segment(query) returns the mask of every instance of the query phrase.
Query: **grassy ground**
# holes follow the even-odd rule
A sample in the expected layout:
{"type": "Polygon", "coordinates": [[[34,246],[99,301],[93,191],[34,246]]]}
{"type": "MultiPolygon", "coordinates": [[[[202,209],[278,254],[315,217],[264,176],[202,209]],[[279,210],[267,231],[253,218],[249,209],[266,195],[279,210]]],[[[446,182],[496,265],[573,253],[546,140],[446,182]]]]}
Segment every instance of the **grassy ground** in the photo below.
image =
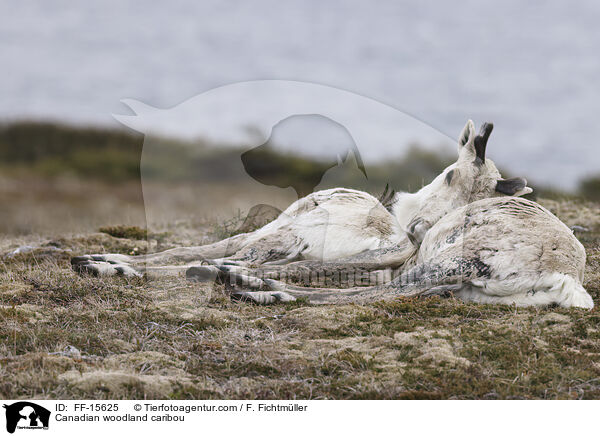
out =
{"type": "MultiPolygon", "coordinates": [[[[54,221],[42,221],[36,208],[30,222],[40,226],[37,231],[17,232],[0,239],[0,398],[96,398],[100,399],[139,398],[281,399],[442,398],[600,398],[600,316],[597,310],[541,309],[469,304],[452,299],[400,300],[361,305],[311,306],[301,303],[263,307],[230,301],[223,288],[185,282],[183,278],[153,281],[81,277],[70,270],[70,255],[94,252],[140,253],[148,248],[140,232],[120,228],[103,230],[119,237],[96,231],[104,224],[140,224],[140,203],[133,191],[111,196],[113,202],[88,213],[95,218],[69,232],[54,221]],[[101,210],[122,211],[127,203],[130,214],[102,218],[101,210]],[[35,249],[8,257],[2,256],[25,244],[35,249]],[[49,238],[44,224],[56,230],[49,238]]],[[[597,303],[600,299],[600,207],[595,203],[549,200],[543,203],[570,225],[584,225],[592,230],[578,235],[589,253],[585,285],[597,303]]],[[[151,249],[213,240],[224,233],[223,221],[194,222],[182,219],[162,233],[149,233],[151,249]]],[[[61,214],[70,209],[63,203],[61,214]]],[[[18,231],[20,220],[12,220],[18,231]]]]}

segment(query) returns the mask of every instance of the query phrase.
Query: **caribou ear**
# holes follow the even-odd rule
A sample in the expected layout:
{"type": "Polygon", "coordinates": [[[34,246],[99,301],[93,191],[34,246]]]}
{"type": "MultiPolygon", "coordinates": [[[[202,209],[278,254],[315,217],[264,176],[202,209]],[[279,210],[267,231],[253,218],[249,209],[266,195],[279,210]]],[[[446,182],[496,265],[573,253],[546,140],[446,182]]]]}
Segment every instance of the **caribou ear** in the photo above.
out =
{"type": "Polygon", "coordinates": [[[493,123],[487,122],[481,126],[480,133],[475,137],[474,142],[476,157],[479,163],[485,162],[485,155],[487,143],[490,135],[493,129],[493,123]]]}
{"type": "Polygon", "coordinates": [[[459,137],[458,142],[458,149],[460,153],[462,147],[473,142],[475,137],[475,128],[474,124],[472,120],[468,120],[459,137]]]}
{"type": "Polygon", "coordinates": [[[496,192],[511,196],[519,196],[528,194],[534,191],[531,189],[533,188],[527,187],[527,183],[526,179],[522,178],[513,178],[509,179],[502,179],[498,180],[495,188],[496,192]]]}

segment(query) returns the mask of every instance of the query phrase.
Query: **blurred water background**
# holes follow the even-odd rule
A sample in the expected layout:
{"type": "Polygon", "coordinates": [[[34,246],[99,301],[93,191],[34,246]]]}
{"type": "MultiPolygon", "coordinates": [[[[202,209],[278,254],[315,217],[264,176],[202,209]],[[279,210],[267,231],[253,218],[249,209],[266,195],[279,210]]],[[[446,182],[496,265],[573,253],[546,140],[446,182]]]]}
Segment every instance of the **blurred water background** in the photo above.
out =
{"type": "MultiPolygon", "coordinates": [[[[163,3],[134,0],[93,0],[75,3],[64,0],[24,0],[0,3],[0,186],[2,230],[20,233],[58,228],[79,229],[76,224],[88,220],[85,229],[109,222],[139,222],[143,220],[139,175],[139,159],[144,138],[121,125],[112,114],[131,115],[132,111],[119,101],[129,97],[161,109],[177,108],[199,94],[238,82],[275,79],[325,85],[388,105],[415,122],[399,125],[396,117],[380,117],[376,111],[349,111],[348,101],[328,96],[327,107],[355,126],[371,126],[371,143],[359,150],[372,170],[365,188],[378,192],[388,180],[399,189],[418,189],[454,158],[454,142],[466,120],[495,122],[488,155],[507,173],[527,177],[533,185],[600,199],[600,155],[597,151],[600,107],[600,2],[522,1],[482,2],[383,1],[379,2],[306,0],[301,2],[259,1],[173,1],[163,3]],[[130,183],[130,188],[113,189],[105,183],[130,183]],[[88,217],[79,218],[89,206],[88,217]]],[[[201,162],[173,142],[167,146],[180,151],[178,160],[164,152],[164,173],[172,179],[183,178],[182,162],[196,162],[206,175],[237,161],[245,142],[226,127],[201,145],[233,144],[242,148],[200,153],[206,160],[201,162]]],[[[321,160],[331,160],[332,147],[318,129],[301,125],[291,132],[292,142],[279,141],[280,153],[298,152],[303,157],[289,162],[300,177],[314,178],[321,160]]],[[[173,127],[161,116],[150,119],[152,129],[176,139],[208,135],[202,128],[213,124],[209,116],[221,117],[248,102],[218,104],[194,118],[173,127]]],[[[257,94],[251,112],[269,111],[274,101],[257,94]]],[[[335,174],[330,183],[351,184],[349,176],[335,174]]],[[[245,132],[256,143],[257,131],[249,124],[245,132]]],[[[181,204],[189,204],[187,194],[181,196],[181,204]]],[[[353,167],[354,180],[362,175],[353,167]]],[[[239,191],[231,186],[228,197],[239,191]]],[[[293,197],[280,199],[283,206],[293,197]]]]}
{"type": "Polygon", "coordinates": [[[494,158],[502,165],[544,183],[564,189],[574,188],[580,178],[600,171],[600,158],[595,150],[600,127],[600,56],[600,3],[593,1],[537,1],[381,2],[305,0],[301,2],[187,1],[175,0],[165,3],[130,0],[108,0],[73,3],[63,0],[0,2],[0,57],[2,64],[0,117],[5,120],[28,118],[117,126],[110,113],[128,113],[119,100],[130,96],[157,107],[168,108],[204,91],[234,82],[261,79],[303,80],[337,87],[376,99],[406,112],[455,139],[466,119],[496,122],[494,158]]]}

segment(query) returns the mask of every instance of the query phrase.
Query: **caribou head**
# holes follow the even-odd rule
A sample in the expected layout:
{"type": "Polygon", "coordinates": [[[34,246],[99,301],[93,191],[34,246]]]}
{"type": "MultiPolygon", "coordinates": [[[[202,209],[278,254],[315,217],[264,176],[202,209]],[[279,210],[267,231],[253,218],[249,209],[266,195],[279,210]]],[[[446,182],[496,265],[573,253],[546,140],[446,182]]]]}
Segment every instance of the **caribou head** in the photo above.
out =
{"type": "MultiPolygon", "coordinates": [[[[493,129],[493,123],[484,123],[481,127],[479,134],[475,134],[475,125],[470,119],[463,129],[458,140],[458,160],[447,168],[428,185],[405,200],[415,205],[411,211],[411,216],[404,216],[404,223],[400,219],[400,224],[405,226],[408,236],[415,245],[419,245],[428,229],[446,214],[469,203],[486,198],[501,196],[520,196],[533,192],[524,178],[503,179],[500,173],[491,159],[486,158],[486,149],[489,137],[493,129]]],[[[399,196],[399,203],[393,206],[401,212],[403,197],[399,196]]]]}

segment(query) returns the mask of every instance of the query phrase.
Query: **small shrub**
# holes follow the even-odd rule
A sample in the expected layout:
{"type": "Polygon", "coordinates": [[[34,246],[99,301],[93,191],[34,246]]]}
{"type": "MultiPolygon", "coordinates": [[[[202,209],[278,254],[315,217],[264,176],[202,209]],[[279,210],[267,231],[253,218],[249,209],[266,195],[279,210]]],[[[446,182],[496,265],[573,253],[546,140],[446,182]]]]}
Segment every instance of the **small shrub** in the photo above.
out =
{"type": "Polygon", "coordinates": [[[148,235],[147,230],[141,228],[137,226],[129,226],[120,225],[116,226],[107,226],[99,228],[99,232],[107,234],[114,237],[121,238],[140,240],[146,239],[148,235]]]}

